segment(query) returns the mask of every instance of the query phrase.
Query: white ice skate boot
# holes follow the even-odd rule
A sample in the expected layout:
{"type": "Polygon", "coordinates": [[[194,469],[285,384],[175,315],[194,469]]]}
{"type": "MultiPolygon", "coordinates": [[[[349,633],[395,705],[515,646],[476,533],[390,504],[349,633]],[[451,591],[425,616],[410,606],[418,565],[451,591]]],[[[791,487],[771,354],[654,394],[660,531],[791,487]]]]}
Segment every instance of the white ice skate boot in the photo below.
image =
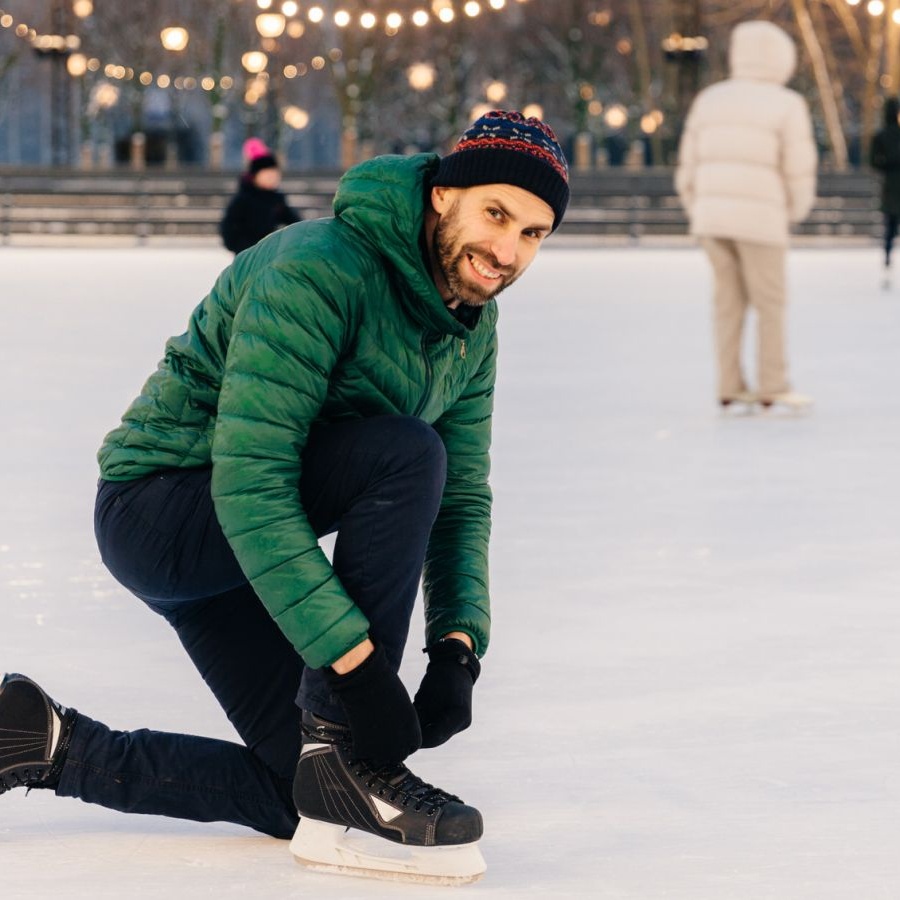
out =
{"type": "Polygon", "coordinates": [[[744,389],[731,395],[719,397],[719,402],[723,412],[730,415],[745,415],[753,412],[755,406],[758,401],[757,394],[750,390],[744,389]]]}
{"type": "Polygon", "coordinates": [[[760,402],[765,410],[769,410],[781,408],[796,413],[802,413],[807,411],[812,407],[813,401],[811,397],[792,391],[784,391],[760,398],[760,402]]]}
{"type": "Polygon", "coordinates": [[[315,870],[383,879],[454,885],[476,881],[487,868],[477,844],[484,830],[480,813],[457,798],[420,780],[403,765],[373,766],[353,758],[349,728],[303,712],[303,745],[294,783],[293,795],[301,820],[289,848],[297,861],[315,870]]]}

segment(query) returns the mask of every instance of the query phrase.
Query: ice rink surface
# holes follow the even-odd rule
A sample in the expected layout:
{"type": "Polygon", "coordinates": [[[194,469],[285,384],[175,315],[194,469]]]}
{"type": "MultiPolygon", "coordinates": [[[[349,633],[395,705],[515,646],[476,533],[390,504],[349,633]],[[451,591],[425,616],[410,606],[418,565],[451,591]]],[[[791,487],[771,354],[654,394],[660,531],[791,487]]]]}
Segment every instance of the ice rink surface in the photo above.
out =
{"type": "MultiPolygon", "coordinates": [[[[128,898],[433,898],[449,896],[625,900],[897,900],[900,888],[900,288],[880,290],[877,249],[797,249],[790,254],[790,353],[795,388],[816,397],[809,416],[724,417],[714,404],[708,269],[698,249],[554,249],[551,242],[522,281],[501,298],[501,356],[494,449],[495,527],[492,549],[493,639],[476,692],[476,726],[444,747],[413,756],[412,769],[482,809],[487,876],[476,886],[454,889],[407,886],[307,873],[292,861],[285,843],[233,826],[124,815],[41,792],[12,791],[0,798],[0,896],[5,900],[128,898]]],[[[0,445],[0,670],[29,673],[59,700],[120,729],[147,727],[231,738],[231,730],[166,625],[114,582],[99,563],[91,523],[97,448],[161,357],[165,337],[183,331],[189,312],[231,257],[218,249],[2,249],[0,253],[0,395],[3,429],[0,445]]],[[[409,652],[403,675],[413,688],[422,671],[422,653],[409,652]]],[[[421,647],[421,620],[414,623],[411,652],[421,647]]]]}

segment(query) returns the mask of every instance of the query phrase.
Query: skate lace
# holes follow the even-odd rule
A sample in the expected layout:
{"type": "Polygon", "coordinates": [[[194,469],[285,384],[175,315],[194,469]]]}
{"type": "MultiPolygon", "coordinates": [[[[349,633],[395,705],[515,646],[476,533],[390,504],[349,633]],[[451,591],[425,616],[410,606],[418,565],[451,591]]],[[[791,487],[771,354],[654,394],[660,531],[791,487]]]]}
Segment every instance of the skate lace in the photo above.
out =
{"type": "Polygon", "coordinates": [[[385,797],[390,803],[399,802],[403,808],[411,804],[416,812],[424,809],[427,815],[432,815],[449,802],[462,802],[459,798],[428,783],[412,773],[408,768],[401,764],[374,766],[361,761],[356,761],[357,777],[366,778],[366,787],[377,792],[378,796],[385,797]]]}

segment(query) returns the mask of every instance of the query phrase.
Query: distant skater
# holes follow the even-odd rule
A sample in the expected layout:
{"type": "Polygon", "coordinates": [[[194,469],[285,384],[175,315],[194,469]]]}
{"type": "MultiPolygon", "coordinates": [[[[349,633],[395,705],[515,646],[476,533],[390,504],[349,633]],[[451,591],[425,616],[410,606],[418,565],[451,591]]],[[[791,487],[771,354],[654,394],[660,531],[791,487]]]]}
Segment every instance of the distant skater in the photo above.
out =
{"type": "Polygon", "coordinates": [[[789,380],[785,344],[786,285],[785,266],[790,223],[805,219],[814,203],[817,159],[809,110],[800,94],[785,87],[796,66],[796,48],[786,33],[770,22],[756,21],[739,24],[732,33],[730,47],[731,77],[699,92],[690,110],[681,141],[675,186],[689,217],[691,234],[697,236],[712,265],[714,277],[714,328],[717,351],[719,402],[725,407],[735,404],[806,408],[812,399],[793,391],[789,380]],[[749,308],[756,310],[758,330],[758,390],[750,389],[741,362],[742,337],[749,308]]]}
{"type": "Polygon", "coordinates": [[[226,248],[236,254],[254,245],[260,240],[279,228],[299,221],[299,216],[289,204],[285,194],[279,190],[281,182],[281,171],[276,157],[259,138],[251,138],[244,143],[243,153],[247,169],[241,177],[237,193],[231,199],[220,224],[220,233],[226,248]]]}
{"type": "Polygon", "coordinates": [[[884,271],[882,285],[886,290],[891,284],[890,272],[892,251],[900,220],[900,122],[897,117],[900,113],[900,100],[892,97],[886,99],[883,107],[884,125],[873,137],[870,149],[870,165],[882,175],[880,208],[883,214],[884,227],[883,231],[884,271]]]}

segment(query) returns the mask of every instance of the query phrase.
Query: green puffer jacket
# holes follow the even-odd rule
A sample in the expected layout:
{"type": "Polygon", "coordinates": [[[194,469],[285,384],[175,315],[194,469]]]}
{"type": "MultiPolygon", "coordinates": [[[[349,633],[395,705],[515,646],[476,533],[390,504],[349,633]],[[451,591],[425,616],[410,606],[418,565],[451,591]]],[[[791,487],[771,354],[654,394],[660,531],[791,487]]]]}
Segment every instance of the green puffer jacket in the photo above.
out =
{"type": "Polygon", "coordinates": [[[485,305],[471,330],[455,319],[444,306],[424,261],[422,237],[427,183],[439,157],[424,153],[413,157],[380,157],[349,170],[342,179],[334,202],[335,218],[302,222],[279,231],[235,258],[191,316],[187,332],[167,341],[165,357],[98,452],[102,479],[128,481],[164,468],[212,466],[212,493],[218,519],[240,565],[273,618],[310,667],[327,666],[367,636],[368,621],[338,581],[308,522],[299,494],[302,452],[313,423],[390,414],[413,415],[433,425],[445,444],[448,461],[446,488],[425,556],[424,589],[428,643],[455,629],[470,633],[480,656],[487,647],[490,621],[487,564],[491,502],[488,484],[490,431],[495,376],[497,308],[493,301],[485,305]]]}

